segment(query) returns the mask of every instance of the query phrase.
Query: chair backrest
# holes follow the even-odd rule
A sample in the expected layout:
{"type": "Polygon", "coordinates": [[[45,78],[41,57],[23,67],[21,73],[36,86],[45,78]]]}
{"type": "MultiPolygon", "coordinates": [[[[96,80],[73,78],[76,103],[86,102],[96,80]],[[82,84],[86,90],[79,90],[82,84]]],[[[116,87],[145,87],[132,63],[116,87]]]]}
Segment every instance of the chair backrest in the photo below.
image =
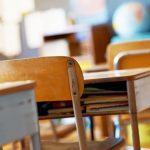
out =
{"type": "Polygon", "coordinates": [[[5,144],[16,141],[17,140],[21,140],[26,136],[31,136],[33,146],[33,150],[40,150],[40,141],[39,136],[38,121],[36,107],[34,99],[34,84],[35,83],[27,81],[29,82],[18,82],[4,83],[0,83],[0,147],[5,144]]]}
{"type": "Polygon", "coordinates": [[[14,60],[2,61],[0,61],[1,70],[0,68],[0,82],[12,81],[25,80],[33,80],[36,82],[36,86],[35,93],[37,102],[38,101],[48,101],[52,100],[53,101],[58,100],[56,101],[67,100],[72,100],[71,95],[68,77],[69,65],[70,62],[73,62],[78,83],[79,95],[81,96],[83,92],[84,84],[84,82],[82,72],[77,62],[73,59],[69,57],[41,57],[37,58],[19,59],[14,60]]]}
{"type": "Polygon", "coordinates": [[[107,60],[109,69],[111,70],[115,69],[114,66],[114,60],[117,55],[122,52],[119,57],[122,55],[126,56],[124,57],[122,57],[118,62],[120,63],[118,69],[134,68],[143,67],[150,67],[150,60],[149,58],[150,54],[147,52],[146,51],[150,49],[150,40],[144,40],[142,41],[126,42],[122,43],[110,44],[107,49],[107,60]],[[140,53],[139,53],[136,51],[144,51],[140,53]],[[135,52],[133,51],[136,50],[135,52]],[[134,53],[135,55],[132,54],[134,53]],[[130,52],[131,51],[133,52],[130,52]]]}
{"type": "Polygon", "coordinates": [[[35,96],[36,94],[36,100],[40,102],[41,101],[57,101],[72,100],[74,113],[76,120],[76,125],[78,133],[79,141],[79,145],[81,150],[86,150],[86,140],[83,121],[82,118],[82,112],[80,104],[80,98],[83,93],[84,84],[83,75],[81,70],[77,62],[73,59],[69,57],[61,57],[55,56],[57,57],[44,57],[36,58],[22,59],[5,61],[1,61],[0,64],[1,67],[0,72],[0,82],[12,81],[25,80],[34,80],[36,83],[35,96]]]}
{"type": "Polygon", "coordinates": [[[150,48],[148,49],[143,50],[145,49],[140,50],[142,51],[136,50],[134,50],[121,52],[117,55],[116,56],[114,59],[113,63],[114,67],[115,70],[122,69],[138,68],[149,67],[150,67],[150,48]]]}

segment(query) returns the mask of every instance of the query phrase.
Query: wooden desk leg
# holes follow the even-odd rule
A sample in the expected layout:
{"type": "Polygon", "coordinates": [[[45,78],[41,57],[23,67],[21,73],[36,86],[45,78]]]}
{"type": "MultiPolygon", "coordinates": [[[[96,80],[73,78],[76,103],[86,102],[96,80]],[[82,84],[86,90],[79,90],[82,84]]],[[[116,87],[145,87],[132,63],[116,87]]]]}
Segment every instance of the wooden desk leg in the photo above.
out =
{"type": "Polygon", "coordinates": [[[91,140],[94,140],[94,125],[93,116],[88,117],[90,118],[90,122],[91,126],[90,131],[91,136],[91,140]]]}
{"type": "Polygon", "coordinates": [[[137,114],[130,114],[131,125],[132,131],[132,136],[133,142],[134,150],[140,150],[140,145],[139,132],[138,125],[137,114]]]}
{"type": "MultiPolygon", "coordinates": [[[[20,142],[21,146],[22,149],[26,149],[26,139],[22,139],[20,142]]],[[[14,143],[13,146],[15,147],[14,143]]]]}
{"type": "Polygon", "coordinates": [[[112,125],[110,116],[101,116],[101,124],[102,136],[105,137],[109,137],[113,132],[112,133],[113,129],[112,131],[112,125]]]}
{"type": "Polygon", "coordinates": [[[132,135],[134,150],[140,150],[140,140],[139,135],[138,122],[137,115],[136,104],[136,100],[135,91],[134,82],[132,81],[128,81],[127,84],[128,94],[129,104],[129,108],[130,118],[132,131],[132,135]]]}
{"type": "Polygon", "coordinates": [[[50,123],[52,130],[54,138],[54,140],[58,142],[58,137],[56,127],[53,121],[54,120],[50,120],[50,123]]]}

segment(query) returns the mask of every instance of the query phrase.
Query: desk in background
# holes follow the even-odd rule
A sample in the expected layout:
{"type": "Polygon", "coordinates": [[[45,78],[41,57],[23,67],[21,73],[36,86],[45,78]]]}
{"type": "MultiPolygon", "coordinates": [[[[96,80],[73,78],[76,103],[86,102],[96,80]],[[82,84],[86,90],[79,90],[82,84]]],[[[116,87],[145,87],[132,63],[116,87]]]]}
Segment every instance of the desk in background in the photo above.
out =
{"type": "Polygon", "coordinates": [[[38,125],[38,121],[34,96],[34,91],[35,83],[31,81],[20,81],[18,82],[8,82],[0,83],[0,136],[0,147],[5,144],[16,141],[17,140],[22,140],[25,136],[29,136],[29,134],[32,138],[33,149],[39,150],[40,148],[39,132],[38,125]]]}
{"type": "Polygon", "coordinates": [[[69,45],[70,52],[70,56],[77,56],[76,59],[80,62],[80,61],[84,60],[84,61],[89,63],[89,59],[93,66],[93,64],[99,64],[105,62],[106,62],[105,56],[106,48],[110,41],[111,35],[112,37],[112,32],[111,27],[107,24],[100,24],[91,26],[83,25],[77,25],[69,26],[65,29],[62,31],[60,31],[52,33],[45,33],[45,36],[44,34],[43,39],[45,43],[53,40],[64,39],[66,39],[69,45]],[[82,41],[86,41],[88,48],[88,50],[82,50],[86,48],[83,48],[81,51],[80,43],[81,45],[82,41]],[[87,35],[88,37],[85,39],[77,39],[77,34],[82,34],[82,33],[87,35]],[[77,57],[79,56],[80,54],[80,57],[77,57]]]}

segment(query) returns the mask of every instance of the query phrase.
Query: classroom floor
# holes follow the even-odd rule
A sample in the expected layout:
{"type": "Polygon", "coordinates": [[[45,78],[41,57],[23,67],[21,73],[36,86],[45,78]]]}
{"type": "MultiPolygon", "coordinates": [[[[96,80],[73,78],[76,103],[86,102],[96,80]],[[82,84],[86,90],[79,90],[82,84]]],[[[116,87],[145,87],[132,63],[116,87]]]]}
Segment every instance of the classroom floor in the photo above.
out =
{"type": "MultiPolygon", "coordinates": [[[[67,133],[68,132],[65,136],[64,132],[63,135],[61,130],[63,130],[65,129],[62,125],[60,130],[59,128],[61,134],[58,134],[61,136],[57,139],[58,138],[54,138],[53,133],[51,129],[51,125],[50,125],[49,121],[45,121],[40,123],[40,129],[41,129],[40,131],[42,139],[47,140],[55,141],[56,140],[63,142],[67,142],[68,140],[68,142],[77,141],[77,134],[75,130],[75,125],[69,126],[66,127],[71,129],[70,130],[70,134],[68,129],[67,133]]],[[[22,150],[20,144],[21,143],[16,142],[14,145],[10,144],[5,145],[3,148],[3,150],[22,150]]],[[[100,140],[99,135],[100,135],[100,131],[96,129],[95,134],[95,138],[96,140],[100,140]]],[[[88,129],[86,130],[87,140],[90,140],[91,136],[90,138],[90,129],[88,129]]],[[[131,147],[125,147],[127,148],[122,150],[133,150],[133,148],[131,147]]],[[[150,149],[141,149],[144,150],[150,150],[150,149]]],[[[102,138],[101,139],[102,141],[102,138]]]]}

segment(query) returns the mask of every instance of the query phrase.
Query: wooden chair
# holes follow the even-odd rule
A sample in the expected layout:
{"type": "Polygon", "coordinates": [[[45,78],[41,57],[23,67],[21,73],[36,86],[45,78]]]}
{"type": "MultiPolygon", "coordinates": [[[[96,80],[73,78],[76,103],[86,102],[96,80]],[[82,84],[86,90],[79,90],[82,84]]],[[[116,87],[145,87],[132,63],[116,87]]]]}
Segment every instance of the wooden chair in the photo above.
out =
{"type": "Polygon", "coordinates": [[[34,92],[33,90],[35,85],[34,82],[26,81],[24,82],[20,82],[4,83],[0,83],[0,149],[3,150],[2,146],[11,142],[14,142],[22,139],[27,136],[31,136],[32,142],[32,149],[35,150],[40,150],[40,142],[39,133],[38,122],[36,106],[34,99],[34,92]]]}
{"type": "Polygon", "coordinates": [[[136,68],[145,67],[150,67],[150,47],[150,40],[143,40],[143,41],[125,42],[124,43],[110,44],[107,49],[107,61],[109,69],[109,70],[118,69],[136,68]]]}
{"type": "MultiPolygon", "coordinates": [[[[107,53],[108,65],[110,70],[115,69],[115,70],[128,69],[137,68],[150,67],[150,40],[145,40],[141,41],[127,42],[115,44],[110,44],[107,49],[107,53]]],[[[150,109],[146,110],[148,111],[139,114],[138,116],[138,120],[141,122],[149,122],[150,120],[150,109]]],[[[124,115],[126,116],[121,116],[120,119],[121,126],[123,127],[122,132],[125,136],[126,134],[125,126],[130,123],[130,119],[128,115],[124,115]]]]}
{"type": "MultiPolygon", "coordinates": [[[[107,63],[103,65],[98,65],[95,67],[91,69],[86,70],[86,72],[96,72],[112,70],[117,69],[124,69],[133,68],[146,67],[150,67],[150,40],[147,40],[145,41],[128,42],[113,44],[109,44],[109,46],[107,48],[107,63]]],[[[103,129],[103,135],[109,135],[109,131],[110,129],[105,125],[108,124],[109,124],[107,120],[109,120],[109,116],[104,116],[103,119],[104,128],[103,129]]]]}
{"type": "Polygon", "coordinates": [[[45,57],[41,58],[35,58],[15,60],[3,61],[0,62],[1,69],[0,70],[0,82],[24,80],[34,80],[36,83],[35,94],[37,102],[64,101],[72,100],[74,113],[76,121],[76,126],[78,134],[79,144],[75,143],[66,144],[64,143],[52,143],[48,142],[48,144],[43,144],[43,149],[47,150],[48,149],[59,149],[63,150],[67,149],[71,150],[71,149],[75,150],[80,148],[80,150],[93,149],[95,150],[102,149],[106,150],[111,149],[115,149],[119,146],[122,141],[121,139],[108,138],[106,141],[100,142],[87,142],[82,117],[82,113],[80,103],[80,98],[83,94],[84,84],[83,75],[81,70],[78,64],[74,59],[67,57],[45,57]]]}
{"type": "Polygon", "coordinates": [[[114,68],[115,70],[124,69],[139,68],[146,67],[150,67],[150,48],[148,49],[142,49],[141,51],[137,50],[135,50],[120,52],[114,59],[114,68]]]}

